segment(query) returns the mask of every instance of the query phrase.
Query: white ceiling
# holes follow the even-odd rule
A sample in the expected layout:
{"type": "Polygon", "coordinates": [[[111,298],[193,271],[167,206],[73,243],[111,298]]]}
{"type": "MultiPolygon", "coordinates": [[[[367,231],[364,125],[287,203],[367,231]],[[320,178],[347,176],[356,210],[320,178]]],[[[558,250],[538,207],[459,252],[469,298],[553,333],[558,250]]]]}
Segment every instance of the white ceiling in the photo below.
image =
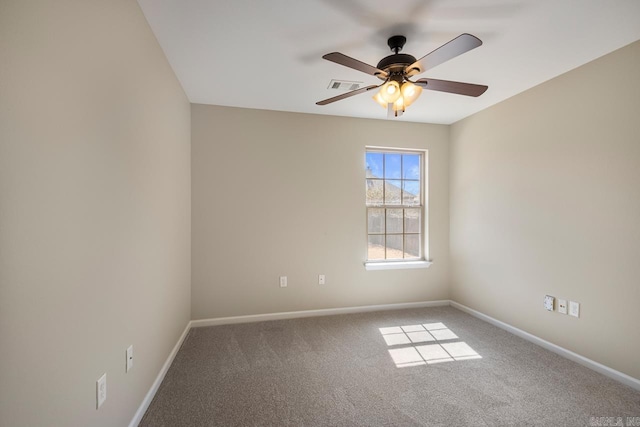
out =
{"type": "Polygon", "coordinates": [[[419,58],[462,33],[471,33],[485,42],[482,46],[426,72],[419,76],[489,85],[487,92],[478,98],[427,91],[398,120],[417,122],[450,124],[614,50],[640,39],[640,0],[289,0],[138,0],[153,30],[190,101],[196,103],[344,116],[386,119],[386,111],[371,99],[372,91],[325,106],[316,106],[315,102],[342,93],[327,88],[331,79],[357,81],[367,85],[380,83],[377,78],[322,59],[322,54],[337,51],[375,66],[381,58],[390,54],[385,39],[394,34],[404,34],[408,40],[403,51],[419,58]]]}

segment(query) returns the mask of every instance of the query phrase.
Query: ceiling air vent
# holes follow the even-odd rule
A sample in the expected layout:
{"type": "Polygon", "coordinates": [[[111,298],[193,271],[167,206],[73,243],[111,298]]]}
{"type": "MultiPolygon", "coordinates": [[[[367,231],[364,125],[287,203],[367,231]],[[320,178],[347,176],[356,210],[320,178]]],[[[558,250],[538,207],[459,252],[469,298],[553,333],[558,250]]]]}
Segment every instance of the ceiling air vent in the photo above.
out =
{"type": "Polygon", "coordinates": [[[345,91],[349,91],[359,89],[362,83],[363,82],[347,81],[332,79],[329,84],[328,89],[345,91]]]}

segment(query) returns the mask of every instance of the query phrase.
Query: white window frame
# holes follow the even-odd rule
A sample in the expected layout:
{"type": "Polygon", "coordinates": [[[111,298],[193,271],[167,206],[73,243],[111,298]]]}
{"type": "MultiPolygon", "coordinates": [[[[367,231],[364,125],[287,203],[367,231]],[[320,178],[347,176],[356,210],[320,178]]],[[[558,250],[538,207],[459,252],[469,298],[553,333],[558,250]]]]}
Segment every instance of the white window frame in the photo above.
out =
{"type": "MultiPolygon", "coordinates": [[[[410,269],[411,268],[427,268],[432,264],[429,260],[428,231],[428,150],[422,149],[370,146],[365,146],[365,160],[367,153],[373,152],[378,153],[405,154],[417,154],[421,156],[420,187],[421,202],[419,206],[421,218],[420,225],[420,257],[416,259],[395,259],[373,260],[368,260],[368,241],[369,235],[368,228],[368,209],[377,207],[367,205],[365,196],[365,264],[366,270],[410,269]]],[[[416,208],[416,206],[403,205],[401,200],[400,205],[387,206],[383,204],[379,208],[392,209],[416,208]]],[[[366,191],[366,177],[365,175],[365,193],[366,191]]]]}

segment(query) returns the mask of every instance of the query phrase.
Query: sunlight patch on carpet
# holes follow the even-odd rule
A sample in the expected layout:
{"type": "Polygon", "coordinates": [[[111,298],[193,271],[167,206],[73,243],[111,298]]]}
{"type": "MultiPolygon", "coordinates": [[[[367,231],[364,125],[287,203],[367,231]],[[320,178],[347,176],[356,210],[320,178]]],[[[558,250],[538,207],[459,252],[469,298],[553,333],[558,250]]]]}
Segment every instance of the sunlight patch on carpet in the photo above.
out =
{"type": "Polygon", "coordinates": [[[458,336],[441,322],[433,323],[397,326],[378,328],[387,346],[392,347],[388,351],[397,368],[433,364],[447,362],[479,359],[483,358],[466,343],[460,340],[458,336]]]}

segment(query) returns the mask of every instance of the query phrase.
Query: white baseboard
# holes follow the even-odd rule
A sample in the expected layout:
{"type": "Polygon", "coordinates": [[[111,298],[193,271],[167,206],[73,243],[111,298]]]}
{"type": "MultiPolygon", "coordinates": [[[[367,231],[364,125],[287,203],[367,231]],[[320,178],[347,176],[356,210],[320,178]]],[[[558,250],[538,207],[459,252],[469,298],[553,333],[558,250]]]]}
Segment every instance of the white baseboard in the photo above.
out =
{"type": "Polygon", "coordinates": [[[582,365],[640,391],[640,380],[618,371],[592,360],[522,330],[454,301],[450,301],[451,306],[496,326],[524,339],[582,365]]]}
{"type": "Polygon", "coordinates": [[[152,385],[135,414],[128,427],[137,427],[142,419],[144,415],[155,395],[176,355],[191,328],[191,322],[189,322],[166,360],[152,385]]]}
{"type": "Polygon", "coordinates": [[[191,323],[192,327],[200,327],[242,323],[258,322],[263,321],[288,319],[297,318],[312,317],[366,312],[416,308],[443,306],[450,306],[450,300],[440,300],[438,301],[428,301],[409,303],[404,303],[377,305],[323,309],[272,313],[229,317],[192,320],[191,323]]]}

